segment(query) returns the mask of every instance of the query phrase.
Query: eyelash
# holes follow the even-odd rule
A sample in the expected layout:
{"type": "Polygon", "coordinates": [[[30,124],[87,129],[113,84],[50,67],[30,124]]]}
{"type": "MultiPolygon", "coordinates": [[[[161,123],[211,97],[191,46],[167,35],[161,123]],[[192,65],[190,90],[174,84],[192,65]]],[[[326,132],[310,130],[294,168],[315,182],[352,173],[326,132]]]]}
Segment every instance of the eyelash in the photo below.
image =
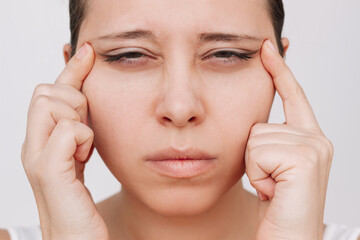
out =
{"type": "MultiPolygon", "coordinates": [[[[223,59],[222,62],[226,64],[235,63],[235,62],[244,60],[246,61],[252,58],[249,54],[245,54],[239,53],[232,51],[228,51],[224,50],[222,51],[218,51],[213,54],[206,57],[204,58],[207,59],[213,57],[211,56],[216,56],[218,54],[222,54],[229,55],[230,53],[230,57],[218,57],[219,59],[223,59]],[[235,59],[230,58],[235,55],[235,59]]],[[[123,62],[126,64],[132,65],[132,64],[141,62],[142,61],[127,60],[123,60],[125,56],[125,58],[135,54],[135,56],[146,56],[146,55],[140,52],[132,51],[134,52],[129,52],[123,53],[116,55],[105,55],[106,58],[105,62],[115,63],[118,62],[123,62]]],[[[140,57],[131,57],[127,59],[140,59],[140,57]]]]}

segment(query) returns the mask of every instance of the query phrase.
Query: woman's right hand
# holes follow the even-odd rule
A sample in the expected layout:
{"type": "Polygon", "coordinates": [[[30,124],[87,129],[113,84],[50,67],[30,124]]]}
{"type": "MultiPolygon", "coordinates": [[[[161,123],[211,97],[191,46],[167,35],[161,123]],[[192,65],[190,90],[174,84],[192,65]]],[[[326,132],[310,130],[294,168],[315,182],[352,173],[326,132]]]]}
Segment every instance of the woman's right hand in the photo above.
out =
{"type": "Polygon", "coordinates": [[[87,99],[81,92],[83,82],[93,66],[95,57],[94,51],[90,45],[86,43],[68,63],[54,84],[41,84],[36,87],[29,108],[26,135],[21,154],[22,163],[34,193],[39,214],[41,227],[44,240],[71,239],[86,240],[104,240],[108,239],[108,230],[102,218],[96,208],[90,193],[84,184],[84,168],[92,153],[94,132],[88,127],[87,113],[88,109],[87,99]]]}

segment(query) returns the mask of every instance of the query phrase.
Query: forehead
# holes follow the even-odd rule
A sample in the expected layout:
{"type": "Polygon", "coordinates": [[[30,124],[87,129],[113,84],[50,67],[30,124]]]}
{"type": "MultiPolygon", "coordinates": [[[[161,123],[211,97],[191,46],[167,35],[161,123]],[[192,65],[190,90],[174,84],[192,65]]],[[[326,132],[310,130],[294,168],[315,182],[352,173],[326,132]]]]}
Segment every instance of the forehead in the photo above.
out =
{"type": "Polygon", "coordinates": [[[261,37],[268,37],[272,32],[272,25],[265,4],[265,0],[88,0],[88,11],[80,32],[80,37],[79,41],[86,40],[130,29],[134,29],[138,28],[151,30],[155,35],[158,41],[166,41],[171,38],[194,37],[196,33],[205,32],[228,32],[261,37]]]}

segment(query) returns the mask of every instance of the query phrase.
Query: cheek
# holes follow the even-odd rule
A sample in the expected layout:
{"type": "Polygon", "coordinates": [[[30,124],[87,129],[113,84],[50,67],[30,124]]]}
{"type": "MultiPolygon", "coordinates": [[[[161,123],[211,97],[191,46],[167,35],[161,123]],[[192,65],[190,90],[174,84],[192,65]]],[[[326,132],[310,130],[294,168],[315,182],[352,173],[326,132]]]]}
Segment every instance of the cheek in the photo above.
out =
{"type": "Polygon", "coordinates": [[[226,74],[211,74],[207,73],[202,77],[209,83],[206,90],[207,92],[208,105],[210,114],[218,118],[216,121],[226,127],[245,130],[256,122],[267,122],[271,108],[272,103],[274,98],[275,90],[271,76],[267,72],[262,65],[261,60],[253,62],[246,67],[237,72],[226,74]]]}
{"type": "Polygon", "coordinates": [[[252,67],[245,68],[238,72],[225,75],[208,74],[202,77],[210,83],[206,89],[208,96],[208,113],[213,125],[212,128],[218,129],[218,135],[222,147],[221,151],[223,154],[224,159],[229,159],[228,167],[242,169],[242,162],[238,159],[242,159],[250,130],[253,124],[257,122],[267,122],[270,113],[275,91],[272,78],[262,66],[261,63],[254,63],[252,67]]]}
{"type": "Polygon", "coordinates": [[[88,101],[90,123],[95,135],[94,144],[105,163],[116,177],[120,176],[119,181],[122,181],[122,178],[126,179],[126,173],[131,173],[134,178],[134,169],[138,169],[135,161],[127,161],[127,159],[141,160],[138,157],[140,143],[149,140],[144,136],[152,136],[148,129],[145,129],[149,120],[149,106],[146,104],[154,93],[153,84],[149,81],[143,81],[150,78],[141,74],[131,74],[119,73],[119,71],[109,70],[103,67],[93,68],[85,81],[82,90],[88,101]]]}

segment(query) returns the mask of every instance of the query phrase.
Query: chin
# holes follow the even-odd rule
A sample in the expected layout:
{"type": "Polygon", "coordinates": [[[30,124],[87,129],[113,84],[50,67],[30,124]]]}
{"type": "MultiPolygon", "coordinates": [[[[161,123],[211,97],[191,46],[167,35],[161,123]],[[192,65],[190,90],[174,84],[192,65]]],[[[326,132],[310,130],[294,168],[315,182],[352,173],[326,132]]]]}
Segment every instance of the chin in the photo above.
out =
{"type": "Polygon", "coordinates": [[[216,194],[209,191],[209,189],[201,191],[197,189],[193,189],[189,190],[174,190],[162,191],[157,193],[155,197],[151,198],[144,199],[146,204],[150,209],[159,214],[168,217],[189,217],[201,214],[208,211],[213,208],[216,204],[221,195],[216,194]]]}
{"type": "Polygon", "coordinates": [[[230,178],[223,182],[219,181],[214,182],[207,186],[197,187],[193,186],[188,188],[178,189],[175,187],[172,189],[166,189],[162,191],[158,191],[155,196],[144,199],[149,208],[161,215],[169,217],[189,217],[201,214],[210,211],[217,206],[219,202],[229,200],[225,197],[232,191],[238,191],[239,187],[242,187],[241,176],[242,178],[244,171],[239,171],[230,178]]]}
{"type": "Polygon", "coordinates": [[[191,217],[208,212],[217,207],[221,207],[220,202],[227,202],[230,198],[226,197],[239,190],[242,185],[240,180],[245,171],[244,162],[242,161],[234,160],[234,164],[219,165],[219,169],[212,174],[208,175],[204,174],[195,178],[181,179],[176,179],[159,176],[153,177],[157,174],[148,175],[148,179],[146,174],[140,173],[134,173],[124,172],[121,174],[114,173],[115,176],[123,176],[117,180],[122,183],[122,190],[126,192],[139,204],[153,212],[159,215],[166,217],[182,218],[191,217]]]}

